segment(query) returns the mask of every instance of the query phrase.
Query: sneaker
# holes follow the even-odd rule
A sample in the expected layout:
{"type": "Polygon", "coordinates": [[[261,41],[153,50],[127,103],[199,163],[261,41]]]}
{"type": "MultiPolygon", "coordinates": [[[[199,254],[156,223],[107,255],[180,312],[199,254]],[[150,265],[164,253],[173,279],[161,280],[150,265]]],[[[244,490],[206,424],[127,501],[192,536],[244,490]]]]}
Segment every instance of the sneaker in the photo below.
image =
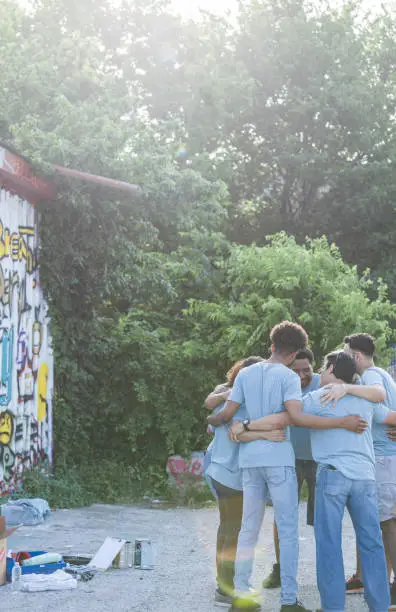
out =
{"type": "Polygon", "coordinates": [[[232,601],[232,608],[231,606],[230,611],[246,610],[261,610],[261,604],[260,599],[256,592],[252,590],[246,593],[241,593],[235,596],[232,601]]]}
{"type": "Polygon", "coordinates": [[[297,600],[294,604],[282,605],[281,608],[280,612],[311,612],[310,610],[306,609],[302,603],[297,600]]]}
{"type": "Polygon", "coordinates": [[[217,587],[215,594],[215,596],[214,601],[216,606],[220,606],[229,607],[232,605],[233,599],[232,595],[227,594],[222,591],[218,588],[217,587]]]}
{"type": "Polygon", "coordinates": [[[267,589],[271,589],[280,588],[281,584],[280,573],[280,564],[276,563],[277,564],[274,564],[271,572],[267,578],[263,581],[263,588],[267,589]]]}
{"type": "Polygon", "coordinates": [[[346,582],[346,593],[349,594],[359,594],[364,592],[364,588],[363,584],[360,579],[357,578],[356,574],[353,574],[346,582]]]}

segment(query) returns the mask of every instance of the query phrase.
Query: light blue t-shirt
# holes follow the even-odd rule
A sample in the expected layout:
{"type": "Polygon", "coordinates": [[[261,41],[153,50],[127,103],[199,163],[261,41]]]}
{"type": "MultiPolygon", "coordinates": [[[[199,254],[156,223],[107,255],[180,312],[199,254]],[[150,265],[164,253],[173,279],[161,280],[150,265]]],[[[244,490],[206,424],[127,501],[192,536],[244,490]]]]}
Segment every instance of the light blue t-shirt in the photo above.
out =
{"type": "MultiPolygon", "coordinates": [[[[208,454],[210,451],[210,461],[204,476],[212,478],[223,485],[232,489],[238,490],[242,490],[242,474],[239,465],[239,449],[241,445],[228,439],[228,434],[229,424],[215,428],[214,437],[208,449],[208,454]]],[[[242,404],[233,418],[233,420],[244,420],[246,418],[246,412],[242,404]]],[[[225,406],[225,401],[216,408],[214,412],[217,413],[225,406]]]]}
{"type": "Polygon", "coordinates": [[[357,414],[366,420],[369,426],[363,434],[354,433],[344,429],[311,430],[311,441],[314,460],[319,463],[319,470],[324,465],[332,465],[346,477],[355,480],[375,480],[375,460],[372,435],[372,424],[376,422],[382,423],[386,418],[389,412],[388,408],[383,404],[369,402],[364,399],[348,395],[339,400],[335,408],[331,405],[323,406],[320,401],[323,390],[319,389],[303,397],[303,412],[323,417],[343,417],[349,415],[357,414]]]}
{"type": "MultiPolygon", "coordinates": [[[[300,377],[284,365],[265,362],[260,362],[240,371],[234,383],[229,399],[240,404],[244,404],[247,416],[252,421],[276,413],[285,412],[284,402],[290,400],[302,400],[300,377]]],[[[294,451],[290,442],[289,428],[286,428],[286,441],[277,443],[264,440],[258,440],[246,443],[240,445],[239,463],[241,468],[285,466],[295,467],[294,451]]]]}
{"type": "MultiPolygon", "coordinates": [[[[311,431],[310,429],[291,426],[290,433],[291,441],[294,451],[296,459],[303,460],[313,460],[310,435],[311,431]]],[[[311,383],[306,387],[302,389],[302,395],[303,397],[307,394],[320,388],[320,374],[313,374],[311,383]]]]}
{"type": "MultiPolygon", "coordinates": [[[[364,371],[361,377],[361,384],[366,385],[379,385],[383,386],[386,392],[386,397],[385,404],[391,411],[396,411],[396,384],[388,372],[376,366],[373,366],[364,371]]],[[[392,442],[387,436],[388,430],[388,426],[375,423],[373,426],[373,433],[374,451],[376,456],[389,456],[396,455],[396,442],[392,442]]]]}

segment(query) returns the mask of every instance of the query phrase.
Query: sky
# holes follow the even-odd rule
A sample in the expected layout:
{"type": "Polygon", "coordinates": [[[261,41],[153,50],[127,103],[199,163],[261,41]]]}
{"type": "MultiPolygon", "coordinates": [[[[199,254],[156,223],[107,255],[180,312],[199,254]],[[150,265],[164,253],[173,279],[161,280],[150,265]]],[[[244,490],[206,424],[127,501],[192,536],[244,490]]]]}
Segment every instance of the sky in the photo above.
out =
{"type": "Polygon", "coordinates": [[[195,17],[199,10],[208,10],[215,13],[223,14],[228,10],[236,10],[237,4],[237,0],[171,0],[176,11],[187,17],[195,17]]]}
{"type": "MultiPolygon", "coordinates": [[[[235,11],[237,6],[237,0],[172,0],[175,10],[186,17],[195,17],[200,9],[207,10],[216,13],[222,14],[228,10],[235,11]]],[[[363,7],[372,9],[379,8],[383,5],[389,8],[396,8],[396,0],[361,0],[363,7]]],[[[334,4],[335,7],[341,0],[329,0],[329,4],[334,4]]]]}
{"type": "MultiPolygon", "coordinates": [[[[238,0],[171,0],[172,5],[177,12],[188,18],[196,18],[200,10],[207,10],[219,14],[223,14],[228,11],[236,11],[238,3],[238,0]]],[[[392,8],[396,10],[396,0],[360,0],[362,4],[365,8],[378,9],[383,5],[388,8],[392,8]]],[[[329,4],[336,6],[343,2],[343,0],[328,0],[329,4]]],[[[21,4],[29,6],[32,0],[19,0],[21,4]]]]}

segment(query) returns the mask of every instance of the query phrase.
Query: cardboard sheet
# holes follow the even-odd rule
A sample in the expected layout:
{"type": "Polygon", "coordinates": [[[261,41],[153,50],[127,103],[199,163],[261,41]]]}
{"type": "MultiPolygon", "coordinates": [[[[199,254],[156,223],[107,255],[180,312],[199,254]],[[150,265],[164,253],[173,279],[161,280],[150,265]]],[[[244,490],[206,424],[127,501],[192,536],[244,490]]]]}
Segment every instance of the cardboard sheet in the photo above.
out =
{"type": "Polygon", "coordinates": [[[117,555],[121,550],[125,544],[126,540],[107,537],[102,545],[88,565],[90,567],[92,567],[100,571],[105,571],[111,566],[113,561],[117,555]]]}

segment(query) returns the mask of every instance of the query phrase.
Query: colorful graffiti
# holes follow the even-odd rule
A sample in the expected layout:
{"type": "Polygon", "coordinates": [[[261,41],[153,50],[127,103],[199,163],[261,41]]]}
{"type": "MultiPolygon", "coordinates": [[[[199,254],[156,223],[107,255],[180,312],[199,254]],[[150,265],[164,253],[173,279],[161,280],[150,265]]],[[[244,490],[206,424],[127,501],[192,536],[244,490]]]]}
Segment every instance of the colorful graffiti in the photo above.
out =
{"type": "Polygon", "coordinates": [[[48,309],[40,287],[38,260],[38,232],[36,211],[32,205],[0,189],[0,496],[14,492],[20,483],[23,470],[46,460],[51,461],[52,435],[52,421],[53,360],[48,309]]]}

